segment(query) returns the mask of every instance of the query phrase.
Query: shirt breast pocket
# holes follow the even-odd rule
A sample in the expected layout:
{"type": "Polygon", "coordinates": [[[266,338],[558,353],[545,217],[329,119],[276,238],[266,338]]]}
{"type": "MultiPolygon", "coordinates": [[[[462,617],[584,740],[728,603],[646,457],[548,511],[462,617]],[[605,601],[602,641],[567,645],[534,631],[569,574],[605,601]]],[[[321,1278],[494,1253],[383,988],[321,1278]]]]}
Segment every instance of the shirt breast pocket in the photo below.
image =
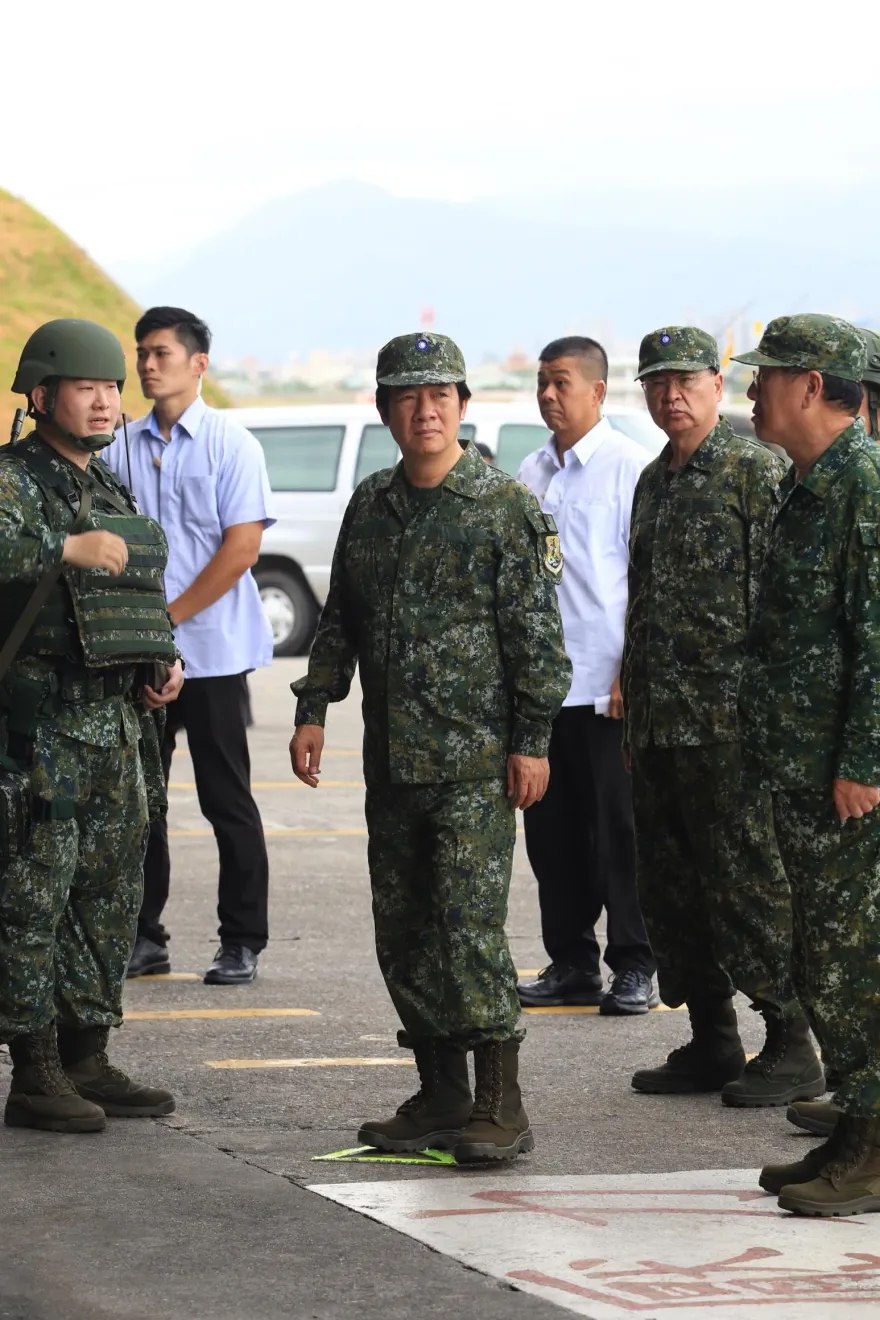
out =
{"type": "Polygon", "coordinates": [[[720,499],[707,497],[703,498],[678,498],[675,516],[675,528],[681,544],[683,565],[689,573],[709,573],[713,575],[733,573],[743,568],[745,563],[746,541],[745,523],[737,510],[720,499]]]}
{"type": "Polygon", "coordinates": [[[180,495],[181,509],[186,522],[210,530],[220,530],[220,519],[217,498],[217,475],[183,476],[180,486],[180,495]]]}

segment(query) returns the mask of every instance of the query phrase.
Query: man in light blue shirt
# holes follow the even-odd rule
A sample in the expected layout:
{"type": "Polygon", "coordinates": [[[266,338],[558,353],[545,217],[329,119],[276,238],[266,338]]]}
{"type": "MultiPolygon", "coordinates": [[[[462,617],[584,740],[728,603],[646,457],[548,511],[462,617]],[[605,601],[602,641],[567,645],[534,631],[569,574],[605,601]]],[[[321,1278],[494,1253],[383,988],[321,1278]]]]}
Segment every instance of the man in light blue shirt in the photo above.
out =
{"type": "MultiPolygon", "coordinates": [[[[201,379],[208,366],[210,333],[204,322],[181,308],[159,307],[147,311],[135,327],[138,372],[145,397],[154,401],[151,413],[128,428],[128,452],[121,432],[103,456],[120,479],[130,485],[142,510],[161,523],[169,542],[166,594],[178,644],[185,660],[187,700],[179,700],[166,728],[163,759],[167,779],[178,730],[186,728],[200,808],[213,827],[219,850],[219,931],[221,947],[204,980],[212,984],[237,984],[255,979],[258,955],[268,939],[268,863],[260,815],[250,790],[250,766],[246,732],[248,671],[272,662],[272,636],[251,570],[258,557],[263,529],[271,524],[269,483],[262,447],[250,433],[201,401],[201,379]]],[[[170,972],[167,938],[161,917],[169,892],[170,866],[166,821],[151,828],[145,866],[145,894],[129,976],[170,972]]]]}

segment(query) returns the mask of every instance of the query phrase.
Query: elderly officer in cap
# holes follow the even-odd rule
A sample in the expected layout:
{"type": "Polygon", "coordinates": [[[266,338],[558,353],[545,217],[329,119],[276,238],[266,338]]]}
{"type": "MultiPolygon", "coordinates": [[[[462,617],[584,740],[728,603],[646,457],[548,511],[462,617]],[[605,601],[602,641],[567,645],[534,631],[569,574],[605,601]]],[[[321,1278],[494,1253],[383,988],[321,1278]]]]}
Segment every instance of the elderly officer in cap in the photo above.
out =
{"type": "Polygon", "coordinates": [[[839,1117],[828,1140],[797,1163],[764,1167],[760,1185],[780,1195],[781,1208],[812,1215],[842,1215],[880,1209],[880,817],[880,581],[880,453],[858,417],[866,366],[865,342],[856,327],[830,316],[797,315],[770,321],[757,350],[737,359],[757,367],[751,391],[757,436],[782,446],[792,459],[769,544],[748,636],[739,700],[744,776],[771,796],[776,837],[791,888],[797,940],[794,964],[798,990],[835,1081],[839,1117]]]}
{"type": "Polygon", "coordinates": [[[638,479],[632,516],[629,596],[622,683],[634,802],[639,893],[647,929],[657,960],[660,993],[667,1006],[687,1005],[694,1035],[660,1067],[638,1070],[631,1083],[639,1091],[656,1093],[721,1092],[725,1104],[739,1106],[777,1105],[822,1094],[825,1080],[790,980],[791,909],[788,888],[771,836],[769,795],[741,796],[736,693],[759,571],[776,507],[783,463],[754,441],[738,437],[719,412],[722,390],[717,341],[699,328],[672,326],[645,336],[640,347],[639,374],[653,421],[666,432],[670,443],[638,479]],[[766,1020],[766,1041],[759,1055],[746,1066],[732,1001],[734,987],[747,994],[766,1020]]]}
{"type": "Polygon", "coordinates": [[[863,397],[859,412],[867,431],[876,441],[880,441],[880,421],[877,416],[880,412],[880,333],[860,326],[859,331],[864,341],[867,355],[865,368],[862,379],[863,397]]]}
{"type": "Polygon", "coordinates": [[[292,685],[299,699],[291,754],[294,771],[306,785],[318,786],[327,705],[347,697],[356,663],[360,665],[365,723],[364,758],[369,859],[379,963],[403,1026],[400,1042],[414,1051],[422,1087],[391,1119],[365,1123],[358,1139],[389,1152],[453,1147],[458,1162],[510,1158],[534,1146],[517,1081],[518,1013],[515,975],[504,931],[515,831],[515,810],[538,802],[547,788],[549,732],[571,682],[555,591],[563,565],[555,524],[529,492],[457,439],[469,394],[461,350],[446,336],[411,334],[392,339],[379,353],[377,407],[401,451],[402,463],[362,481],[347,508],[336,549],[331,584],[305,678],[292,685]],[[471,1095],[467,1051],[475,1053],[475,1092],[471,1095]]]}

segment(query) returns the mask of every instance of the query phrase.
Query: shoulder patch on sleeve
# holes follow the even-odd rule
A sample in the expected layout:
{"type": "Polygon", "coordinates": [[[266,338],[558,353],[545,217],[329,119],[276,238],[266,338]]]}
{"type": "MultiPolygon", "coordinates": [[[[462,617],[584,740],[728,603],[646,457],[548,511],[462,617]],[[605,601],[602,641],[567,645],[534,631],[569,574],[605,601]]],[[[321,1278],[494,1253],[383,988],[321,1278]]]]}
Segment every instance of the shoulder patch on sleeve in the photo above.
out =
{"type": "Polygon", "coordinates": [[[528,522],[537,535],[539,559],[544,569],[555,577],[560,577],[564,564],[564,560],[556,523],[552,516],[535,507],[527,506],[525,511],[528,522]]]}

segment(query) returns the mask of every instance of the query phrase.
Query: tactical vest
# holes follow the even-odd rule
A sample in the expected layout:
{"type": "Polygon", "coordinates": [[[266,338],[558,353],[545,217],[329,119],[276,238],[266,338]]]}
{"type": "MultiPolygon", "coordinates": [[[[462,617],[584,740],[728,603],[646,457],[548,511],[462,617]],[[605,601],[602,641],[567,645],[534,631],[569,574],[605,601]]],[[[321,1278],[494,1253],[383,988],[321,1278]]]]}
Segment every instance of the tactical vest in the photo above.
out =
{"type": "MultiPolygon", "coordinates": [[[[92,464],[81,480],[56,465],[42,441],[28,439],[2,455],[4,461],[22,461],[43,495],[45,516],[52,530],[69,532],[82,502],[90,495],[91,511],[79,531],[105,530],[121,536],[128,545],[128,563],[118,578],[103,569],[78,569],[66,565],[21,648],[20,654],[62,658],[96,669],[145,663],[173,664],[177,656],[162,583],[168,555],[166,539],[159,523],[139,513],[125,490],[92,464]]],[[[33,584],[8,584],[0,587],[0,645],[8,636],[34,589],[33,584]]]]}

